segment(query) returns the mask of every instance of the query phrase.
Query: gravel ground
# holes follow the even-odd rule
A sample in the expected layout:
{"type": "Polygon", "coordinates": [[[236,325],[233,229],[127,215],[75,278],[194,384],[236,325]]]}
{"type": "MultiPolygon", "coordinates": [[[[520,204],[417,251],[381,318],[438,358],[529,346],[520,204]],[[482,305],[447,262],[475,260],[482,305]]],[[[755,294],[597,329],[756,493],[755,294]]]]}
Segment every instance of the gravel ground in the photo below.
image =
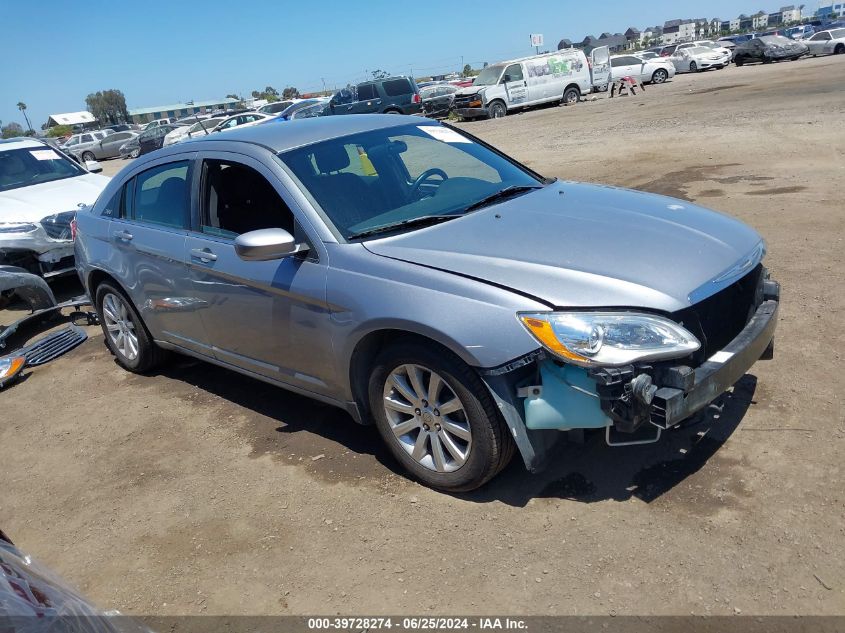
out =
{"type": "MultiPolygon", "coordinates": [[[[452,496],[425,489],[400,476],[372,427],[359,427],[339,411],[186,358],[152,376],[132,376],[113,364],[95,327],[87,344],[2,392],[0,525],[18,544],[60,573],[101,607],[133,614],[482,613],[551,614],[845,614],[845,491],[842,458],[845,435],[843,357],[845,182],[845,55],[682,76],[639,95],[536,110],[501,120],[460,124],[546,175],[638,188],[698,202],[734,215],[756,227],[769,240],[768,266],[784,287],[775,361],[758,363],[734,388],[721,412],[697,426],[669,433],[661,445],[608,449],[599,436],[560,449],[549,471],[531,477],[517,460],[493,482],[474,494],[452,496]]],[[[115,173],[126,162],[107,161],[105,173],[115,173]]],[[[59,290],[71,295],[72,279],[59,290]]]]}

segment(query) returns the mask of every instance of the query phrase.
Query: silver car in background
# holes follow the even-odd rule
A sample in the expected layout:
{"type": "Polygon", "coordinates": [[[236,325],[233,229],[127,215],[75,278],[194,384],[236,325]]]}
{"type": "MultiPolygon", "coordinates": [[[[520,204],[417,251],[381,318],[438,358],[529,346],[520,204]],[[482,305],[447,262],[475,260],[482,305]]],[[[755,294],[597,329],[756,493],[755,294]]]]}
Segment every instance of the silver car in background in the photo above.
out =
{"type": "Polygon", "coordinates": [[[698,72],[710,69],[722,69],[728,66],[731,60],[731,53],[724,49],[724,52],[705,46],[696,46],[683,48],[679,48],[668,58],[674,66],[678,73],[691,72],[691,73],[698,72]]]}
{"type": "Polygon", "coordinates": [[[664,57],[655,57],[645,58],[635,54],[610,57],[611,69],[611,78],[615,80],[625,77],[631,77],[643,83],[662,84],[676,75],[675,67],[664,57]]]}
{"type": "Polygon", "coordinates": [[[430,486],[451,491],[475,489],[501,470],[517,449],[529,470],[539,470],[556,440],[589,429],[602,431],[611,445],[658,440],[663,430],[679,424],[733,385],[758,358],[770,355],[778,309],[778,287],[762,264],[765,248],[760,235],[739,221],[684,201],[646,193],[546,179],[463,131],[424,118],[361,114],[354,117],[316,117],[289,124],[253,126],[168,147],[133,162],[113,179],[93,207],[78,214],[77,272],[99,313],[107,344],[123,368],[144,373],[164,361],[166,350],[181,352],[343,408],[362,425],[374,422],[394,457],[409,473],[430,486]]]}

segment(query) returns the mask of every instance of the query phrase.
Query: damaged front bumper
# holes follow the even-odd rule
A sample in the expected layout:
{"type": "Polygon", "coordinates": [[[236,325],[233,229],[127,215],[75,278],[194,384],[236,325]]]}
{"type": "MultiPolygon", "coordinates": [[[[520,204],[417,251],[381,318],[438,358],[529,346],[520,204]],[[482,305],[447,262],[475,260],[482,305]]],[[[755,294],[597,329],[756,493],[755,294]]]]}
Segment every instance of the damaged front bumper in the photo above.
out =
{"type": "Polygon", "coordinates": [[[0,265],[18,266],[32,273],[48,277],[74,272],[74,247],[71,223],[75,216],[75,212],[62,212],[44,218],[37,222],[20,223],[20,227],[4,227],[0,234],[0,265]]]}
{"type": "Polygon", "coordinates": [[[656,428],[653,442],[659,439],[661,430],[673,427],[705,408],[740,379],[758,359],[771,359],[779,305],[779,285],[769,280],[764,283],[762,300],[742,330],[723,348],[695,367],[680,361],[665,361],[657,363],[638,363],[621,367],[603,367],[587,369],[551,359],[541,350],[500,368],[482,371],[482,375],[511,431],[528,469],[535,472],[541,469],[549,450],[562,436],[561,432],[606,428],[608,443],[617,445],[645,443],[641,440],[610,442],[610,429],[619,434],[633,434],[646,424],[656,428]]]}

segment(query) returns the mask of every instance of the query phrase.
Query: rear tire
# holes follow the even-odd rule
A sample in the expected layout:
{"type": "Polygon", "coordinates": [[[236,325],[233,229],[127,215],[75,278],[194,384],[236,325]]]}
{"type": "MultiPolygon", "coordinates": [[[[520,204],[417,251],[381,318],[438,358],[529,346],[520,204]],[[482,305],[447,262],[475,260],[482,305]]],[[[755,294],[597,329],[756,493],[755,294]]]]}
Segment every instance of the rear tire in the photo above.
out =
{"type": "Polygon", "coordinates": [[[694,73],[698,72],[698,70],[696,62],[692,61],[689,65],[689,72],[694,73]]]}
{"type": "Polygon", "coordinates": [[[500,101],[494,101],[488,106],[488,110],[489,118],[493,119],[504,118],[507,114],[507,109],[504,103],[500,101]]]}
{"type": "Polygon", "coordinates": [[[109,282],[103,282],[97,288],[96,293],[95,306],[104,335],[106,344],[119,364],[130,372],[142,373],[150,370],[161,364],[166,359],[166,352],[156,345],[137,311],[131,301],[122,290],[109,282]]]}
{"type": "Polygon", "coordinates": [[[140,155],[140,147],[136,149],[132,150],[130,154],[129,153],[130,158],[135,159],[139,157],[140,155]]]}
{"type": "Polygon", "coordinates": [[[503,469],[511,459],[515,447],[507,427],[489,392],[475,371],[451,353],[416,343],[406,343],[387,347],[376,359],[370,376],[368,392],[369,404],[379,432],[393,455],[412,476],[431,488],[454,492],[472,490],[481,486],[503,469]]]}
{"type": "Polygon", "coordinates": [[[574,104],[580,101],[581,93],[577,88],[573,87],[568,87],[564,92],[562,98],[561,103],[565,105],[569,105],[574,104]]]}
{"type": "Polygon", "coordinates": [[[663,69],[659,69],[653,72],[651,82],[654,84],[662,84],[668,80],[668,72],[663,69]]]}
{"type": "Polygon", "coordinates": [[[837,44],[837,45],[834,50],[834,55],[839,55],[845,53],[845,45],[841,44],[837,44]]]}
{"type": "Polygon", "coordinates": [[[95,161],[96,159],[95,155],[93,153],[86,151],[81,156],[81,158],[83,162],[90,161],[95,161]]]}

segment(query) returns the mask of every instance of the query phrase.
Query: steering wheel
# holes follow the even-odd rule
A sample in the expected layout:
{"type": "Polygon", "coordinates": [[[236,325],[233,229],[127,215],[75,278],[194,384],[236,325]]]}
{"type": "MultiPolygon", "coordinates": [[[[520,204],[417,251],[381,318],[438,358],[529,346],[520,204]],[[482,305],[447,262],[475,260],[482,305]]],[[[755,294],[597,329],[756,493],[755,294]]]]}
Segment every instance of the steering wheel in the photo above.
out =
{"type": "Polygon", "coordinates": [[[439,176],[444,181],[450,177],[440,168],[431,168],[426,170],[417,177],[411,186],[409,193],[409,197],[413,197],[418,191],[421,185],[427,181],[433,176],[439,176]]]}

